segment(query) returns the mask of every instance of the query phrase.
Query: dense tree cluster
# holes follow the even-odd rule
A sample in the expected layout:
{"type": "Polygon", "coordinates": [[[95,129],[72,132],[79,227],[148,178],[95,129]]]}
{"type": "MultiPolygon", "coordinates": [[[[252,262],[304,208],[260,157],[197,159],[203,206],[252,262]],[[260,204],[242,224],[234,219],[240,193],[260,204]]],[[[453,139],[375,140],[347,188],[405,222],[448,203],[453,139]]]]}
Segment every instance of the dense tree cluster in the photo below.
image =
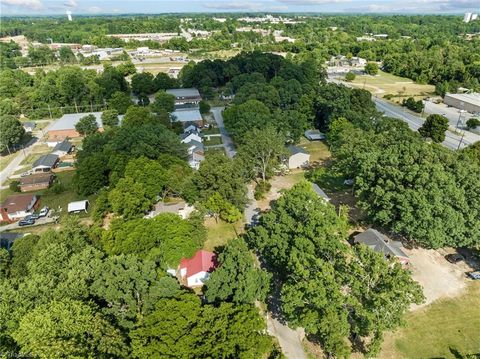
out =
{"type": "Polygon", "coordinates": [[[176,279],[167,275],[165,271],[168,260],[178,264],[179,256],[192,251],[179,249],[187,246],[184,242],[190,234],[195,239],[195,230],[185,221],[167,216],[151,223],[120,223],[104,233],[108,238],[118,231],[118,240],[134,241],[140,237],[143,248],[148,242],[149,234],[161,241],[152,243],[157,252],[150,261],[145,253],[129,254],[128,244],[123,248],[117,247],[116,254],[102,252],[95,243],[99,231],[86,228],[73,218],[64,223],[60,231],[49,230],[40,236],[28,235],[15,241],[10,255],[2,248],[0,255],[0,351],[10,356],[27,355],[44,358],[85,357],[118,358],[170,357],[187,358],[196,357],[255,358],[264,356],[272,351],[272,340],[265,332],[265,324],[256,307],[248,301],[230,302],[221,300],[214,305],[203,304],[198,296],[181,286],[176,279]],[[178,227],[184,234],[177,237],[173,227],[178,227]],[[138,236],[133,238],[132,229],[138,236]]]}
{"type": "Polygon", "coordinates": [[[426,247],[437,248],[445,246],[474,246],[479,244],[480,234],[480,203],[478,195],[479,183],[471,179],[480,177],[480,167],[475,156],[474,146],[461,152],[455,152],[438,145],[423,141],[418,134],[409,130],[407,125],[394,119],[380,119],[371,130],[363,130],[342,119],[336,121],[330,126],[329,140],[334,156],[336,170],[347,178],[355,179],[354,189],[359,201],[359,205],[364,208],[373,222],[389,227],[394,232],[402,234],[412,241],[426,247]]]}
{"type": "Polygon", "coordinates": [[[382,255],[362,246],[350,247],[346,241],[348,224],[343,209],[338,216],[335,208],[326,202],[314,192],[309,183],[302,182],[283,194],[281,198],[274,202],[270,211],[261,216],[259,224],[247,232],[247,239],[251,246],[257,249],[277,277],[283,313],[290,325],[304,327],[308,334],[320,341],[325,352],[341,357],[346,356],[351,349],[347,339],[354,341],[363,340],[368,355],[375,356],[379,351],[385,331],[394,329],[401,324],[403,315],[408,309],[411,303],[420,303],[423,298],[421,287],[411,279],[410,274],[392,259],[386,260],[382,255]]]}

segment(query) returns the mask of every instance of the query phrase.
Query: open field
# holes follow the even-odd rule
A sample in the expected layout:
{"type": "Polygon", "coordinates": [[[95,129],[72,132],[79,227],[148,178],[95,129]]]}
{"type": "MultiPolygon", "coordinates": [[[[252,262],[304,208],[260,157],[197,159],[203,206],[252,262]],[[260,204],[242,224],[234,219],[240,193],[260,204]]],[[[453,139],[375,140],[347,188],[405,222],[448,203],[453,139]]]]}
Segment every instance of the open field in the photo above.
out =
{"type": "Polygon", "coordinates": [[[458,297],[441,299],[427,306],[409,313],[406,317],[406,324],[404,328],[387,336],[380,358],[461,358],[468,354],[480,354],[480,337],[479,333],[480,323],[480,282],[470,282],[466,291],[458,297]]]}
{"type": "Polygon", "coordinates": [[[363,88],[373,93],[382,97],[387,94],[406,96],[428,96],[434,93],[435,87],[431,85],[418,84],[407,78],[404,78],[387,73],[380,70],[379,71],[378,75],[374,76],[366,75],[358,75],[351,84],[356,87],[363,88]]]}
{"type": "Polygon", "coordinates": [[[308,141],[306,138],[302,137],[298,146],[306,149],[309,154],[310,152],[310,162],[323,162],[327,160],[331,157],[331,154],[326,143],[323,141],[308,141]]]}
{"type": "Polygon", "coordinates": [[[205,222],[205,226],[207,229],[207,239],[204,245],[204,249],[211,251],[213,251],[216,247],[223,246],[230,240],[236,237],[244,231],[243,223],[240,221],[234,224],[227,223],[219,219],[217,224],[213,218],[208,218],[205,222]]]}

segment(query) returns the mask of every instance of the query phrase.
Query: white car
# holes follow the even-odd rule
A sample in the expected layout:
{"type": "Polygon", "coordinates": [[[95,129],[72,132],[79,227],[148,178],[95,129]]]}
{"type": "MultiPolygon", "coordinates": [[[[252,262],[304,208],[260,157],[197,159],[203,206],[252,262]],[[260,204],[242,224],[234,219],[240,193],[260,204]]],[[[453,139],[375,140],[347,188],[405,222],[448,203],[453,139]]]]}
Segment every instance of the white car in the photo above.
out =
{"type": "Polygon", "coordinates": [[[47,216],[49,212],[49,208],[46,206],[44,207],[39,211],[38,216],[39,218],[44,217],[46,217],[47,216]]]}

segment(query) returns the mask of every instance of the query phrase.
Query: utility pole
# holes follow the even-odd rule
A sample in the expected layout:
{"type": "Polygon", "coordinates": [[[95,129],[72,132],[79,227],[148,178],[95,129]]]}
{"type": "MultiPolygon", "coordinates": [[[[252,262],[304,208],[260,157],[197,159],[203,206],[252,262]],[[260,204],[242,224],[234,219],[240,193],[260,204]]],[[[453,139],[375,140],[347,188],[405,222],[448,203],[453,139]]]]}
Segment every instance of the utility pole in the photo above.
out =
{"type": "Polygon", "coordinates": [[[459,144],[457,148],[457,150],[461,148],[460,147],[463,141],[465,133],[465,132],[464,130],[461,138],[459,142],[459,144]]]}

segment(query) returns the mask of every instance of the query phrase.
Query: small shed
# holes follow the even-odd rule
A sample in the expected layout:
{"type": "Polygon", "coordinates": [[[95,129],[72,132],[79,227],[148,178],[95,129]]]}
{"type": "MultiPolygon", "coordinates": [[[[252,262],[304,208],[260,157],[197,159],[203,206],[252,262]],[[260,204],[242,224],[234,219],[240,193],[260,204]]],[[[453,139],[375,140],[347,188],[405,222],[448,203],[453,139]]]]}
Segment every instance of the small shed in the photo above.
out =
{"type": "Polygon", "coordinates": [[[26,132],[30,132],[30,133],[34,131],[36,127],[36,126],[35,122],[24,122],[23,125],[23,127],[26,132]]]}
{"type": "Polygon", "coordinates": [[[309,164],[310,156],[310,154],[304,149],[300,147],[294,146],[288,146],[288,149],[290,153],[290,155],[288,158],[288,168],[291,169],[300,168],[305,166],[309,164]]]}
{"type": "Polygon", "coordinates": [[[79,201],[71,202],[68,204],[68,213],[79,213],[83,211],[86,213],[89,205],[89,201],[87,200],[83,200],[79,201]]]}
{"type": "Polygon", "coordinates": [[[305,130],[304,136],[310,141],[314,141],[323,140],[326,138],[325,135],[318,130],[307,130],[306,132],[305,130]]]}

